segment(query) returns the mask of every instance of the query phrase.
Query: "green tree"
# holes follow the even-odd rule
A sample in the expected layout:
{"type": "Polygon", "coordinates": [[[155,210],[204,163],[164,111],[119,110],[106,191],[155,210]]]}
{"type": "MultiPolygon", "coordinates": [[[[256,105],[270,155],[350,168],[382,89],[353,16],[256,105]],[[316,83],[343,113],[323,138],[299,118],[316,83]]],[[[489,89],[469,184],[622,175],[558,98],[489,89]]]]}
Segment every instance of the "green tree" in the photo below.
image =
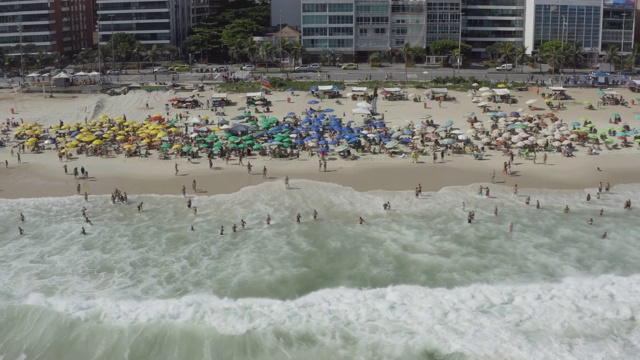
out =
{"type": "Polygon", "coordinates": [[[333,66],[342,61],[342,53],[340,53],[333,49],[326,49],[322,52],[321,56],[322,62],[330,65],[333,66]]]}
{"type": "Polygon", "coordinates": [[[203,61],[203,56],[214,51],[222,46],[222,42],[220,41],[222,29],[217,22],[206,22],[200,24],[192,29],[193,33],[187,38],[189,46],[189,50],[200,55],[200,61],[203,61]]]}
{"type": "Polygon", "coordinates": [[[526,60],[527,56],[528,47],[524,45],[521,45],[517,47],[516,48],[514,56],[514,59],[517,67],[518,63],[522,64],[521,65],[521,72],[525,71],[524,70],[524,64],[526,60]]]}
{"type": "Polygon", "coordinates": [[[146,50],[146,48],[140,41],[136,41],[133,48],[132,53],[133,58],[137,63],[138,72],[142,71],[141,70],[141,67],[140,62],[144,55],[146,50]]]}
{"type": "Polygon", "coordinates": [[[583,49],[582,43],[578,40],[577,42],[569,45],[566,50],[567,56],[567,61],[573,68],[573,72],[575,73],[577,68],[583,66],[585,62],[586,58],[586,54],[583,49]]]}
{"type": "Polygon", "coordinates": [[[121,32],[113,34],[109,41],[108,45],[116,53],[111,54],[112,60],[114,63],[119,60],[123,68],[126,63],[133,49],[136,41],[133,35],[121,32]]]}
{"type": "Polygon", "coordinates": [[[514,44],[510,42],[503,42],[501,43],[500,44],[499,50],[499,54],[501,61],[502,62],[507,63],[511,63],[515,58],[516,52],[516,48],[514,44]]]}
{"type": "Polygon", "coordinates": [[[291,43],[290,48],[290,53],[292,57],[293,55],[293,66],[299,65],[298,64],[299,59],[301,59],[305,51],[304,47],[302,45],[299,41],[295,41],[291,43]]]}
{"type": "MultiPolygon", "coordinates": [[[[47,67],[46,66],[48,62],[48,55],[45,51],[41,49],[36,55],[35,59],[38,69],[43,69],[41,68],[47,67]]],[[[77,53],[80,54],[82,53],[77,53]]]]}
{"type": "Polygon", "coordinates": [[[381,56],[380,52],[374,52],[370,54],[368,58],[368,64],[370,65],[373,63],[380,63],[381,61],[381,56]]]}
{"type": "Polygon", "coordinates": [[[266,63],[267,73],[269,70],[269,63],[273,61],[273,57],[275,50],[276,52],[276,47],[270,42],[269,41],[265,41],[260,44],[259,51],[260,56],[266,63]]]}
{"type": "Polygon", "coordinates": [[[464,43],[459,44],[459,42],[448,39],[443,39],[432,42],[429,47],[431,55],[440,56],[451,56],[455,50],[456,50],[460,47],[463,58],[469,58],[472,50],[472,46],[464,43]]]}
{"type": "Polygon", "coordinates": [[[241,48],[244,42],[245,44],[247,39],[257,33],[262,29],[257,23],[252,20],[246,19],[238,19],[227,25],[223,28],[221,36],[221,42],[229,48],[235,48],[237,53],[241,48]]]}
{"type": "Polygon", "coordinates": [[[566,60],[566,52],[564,48],[564,44],[558,41],[546,42],[541,48],[543,56],[547,63],[553,70],[554,75],[556,69],[562,69],[563,65],[566,60]]]}
{"type": "Polygon", "coordinates": [[[602,57],[602,61],[606,63],[612,64],[612,69],[615,64],[620,58],[619,52],[619,48],[618,47],[614,45],[610,45],[606,50],[604,55],[602,57]]]}

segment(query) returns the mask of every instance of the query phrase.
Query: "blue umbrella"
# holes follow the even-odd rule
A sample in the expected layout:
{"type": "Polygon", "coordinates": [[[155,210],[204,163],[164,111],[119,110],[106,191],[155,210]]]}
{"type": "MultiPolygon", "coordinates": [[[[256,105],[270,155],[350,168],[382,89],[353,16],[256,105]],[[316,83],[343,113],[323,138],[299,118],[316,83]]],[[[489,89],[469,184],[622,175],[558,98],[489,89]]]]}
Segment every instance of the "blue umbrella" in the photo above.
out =
{"type": "Polygon", "coordinates": [[[338,91],[342,89],[338,86],[336,85],[335,84],[332,88],[333,91],[338,91]]]}
{"type": "Polygon", "coordinates": [[[325,113],[334,112],[334,109],[330,108],[328,108],[324,110],[325,113]]]}
{"type": "Polygon", "coordinates": [[[627,136],[626,132],[625,132],[619,131],[621,132],[617,132],[615,136],[618,137],[623,137],[627,136]]]}
{"type": "Polygon", "coordinates": [[[454,139],[450,138],[446,138],[442,140],[440,140],[440,142],[441,144],[448,145],[454,144],[457,141],[454,139]]]}
{"type": "Polygon", "coordinates": [[[495,115],[499,117],[506,117],[507,115],[506,113],[502,112],[497,112],[495,115]]]}
{"type": "Polygon", "coordinates": [[[452,126],[454,123],[454,121],[452,120],[446,120],[444,124],[444,126],[452,126]]]}
{"type": "Polygon", "coordinates": [[[291,112],[287,113],[287,116],[292,116],[296,114],[295,112],[291,112]]]}
{"type": "Polygon", "coordinates": [[[406,129],[408,130],[405,130],[401,133],[404,135],[412,135],[413,133],[413,131],[406,129]]]}
{"type": "Polygon", "coordinates": [[[310,91],[316,92],[320,89],[316,86],[312,86],[310,89],[310,91]]]}
{"type": "Polygon", "coordinates": [[[328,143],[328,141],[324,140],[322,140],[317,143],[320,145],[327,145],[328,143]]]}
{"type": "Polygon", "coordinates": [[[359,138],[355,137],[353,139],[352,137],[349,141],[348,139],[348,143],[352,143],[359,142],[360,140],[359,138]]]}
{"type": "Polygon", "coordinates": [[[516,124],[511,124],[506,127],[507,130],[511,130],[516,128],[516,124]]]}
{"type": "Polygon", "coordinates": [[[331,145],[336,145],[339,143],[336,141],[332,141],[328,143],[331,145]]]}
{"type": "Polygon", "coordinates": [[[311,100],[307,102],[309,103],[307,104],[317,104],[320,102],[316,100],[311,100]]]}
{"type": "Polygon", "coordinates": [[[70,136],[73,137],[77,136],[77,135],[81,133],[79,131],[75,131],[73,132],[72,132],[70,136]]]}

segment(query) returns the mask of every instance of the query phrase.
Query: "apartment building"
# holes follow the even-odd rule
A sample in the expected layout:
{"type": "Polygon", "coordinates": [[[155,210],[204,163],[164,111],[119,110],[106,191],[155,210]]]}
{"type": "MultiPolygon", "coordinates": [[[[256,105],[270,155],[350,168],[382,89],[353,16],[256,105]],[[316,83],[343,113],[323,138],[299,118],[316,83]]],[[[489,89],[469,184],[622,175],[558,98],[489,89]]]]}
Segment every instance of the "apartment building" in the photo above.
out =
{"type": "Polygon", "coordinates": [[[80,0],[13,0],[0,2],[0,46],[11,47],[22,44],[32,44],[36,47],[31,52],[43,51],[50,53],[76,51],[92,46],[93,42],[92,36],[94,16],[93,2],[80,0]]]}

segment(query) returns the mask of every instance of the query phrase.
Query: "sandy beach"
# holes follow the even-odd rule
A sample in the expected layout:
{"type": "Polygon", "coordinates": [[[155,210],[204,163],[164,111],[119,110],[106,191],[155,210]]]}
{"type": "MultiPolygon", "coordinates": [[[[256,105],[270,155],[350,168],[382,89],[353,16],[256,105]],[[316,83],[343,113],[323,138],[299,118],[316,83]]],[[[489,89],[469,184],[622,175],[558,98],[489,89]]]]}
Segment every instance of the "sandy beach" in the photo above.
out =
{"type": "MultiPolygon", "coordinates": [[[[565,157],[558,153],[548,153],[547,166],[519,158],[514,159],[512,176],[501,175],[502,164],[508,159],[499,151],[487,151],[483,160],[475,160],[469,155],[446,156],[445,162],[433,163],[429,156],[421,156],[416,164],[410,157],[364,154],[356,160],[348,160],[329,154],[327,171],[318,171],[318,158],[302,152],[299,159],[280,159],[256,155],[243,160],[253,165],[252,175],[233,157],[227,166],[223,159],[215,159],[211,170],[205,157],[188,163],[187,158],[160,160],[155,155],[148,158],[126,158],[122,155],[112,158],[81,155],[75,156],[68,162],[59,162],[55,150],[21,154],[21,164],[10,153],[10,147],[0,148],[0,160],[8,160],[9,166],[0,168],[0,197],[7,198],[66,196],[76,194],[77,185],[90,194],[110,194],[116,188],[135,194],[179,194],[183,185],[190,189],[191,182],[196,179],[200,194],[230,193],[267,181],[281,181],[288,175],[294,185],[297,178],[337,183],[362,191],[378,189],[389,190],[413,190],[419,182],[425,190],[436,191],[447,186],[490,183],[490,172],[496,171],[495,183],[510,186],[516,184],[523,188],[579,189],[597,186],[599,181],[617,184],[638,182],[638,171],[633,163],[638,151],[637,143],[627,148],[602,151],[599,155],[587,156],[587,148],[579,147],[574,157],[565,157]],[[77,179],[63,172],[64,163],[71,169],[82,166],[90,173],[89,179],[77,179]],[[263,165],[268,168],[268,176],[264,180],[262,175],[263,165]],[[175,162],[180,168],[178,176],[174,174],[175,162]]],[[[53,98],[46,98],[41,94],[22,94],[4,90],[0,94],[2,120],[13,117],[14,121],[36,122],[46,127],[56,125],[61,120],[68,124],[94,119],[102,114],[114,117],[126,115],[127,119],[140,121],[153,114],[164,113],[164,108],[171,97],[190,95],[185,93],[132,91],[123,96],[93,95],[57,95],[53,98]],[[9,113],[12,107],[17,114],[9,113]]],[[[474,111],[480,121],[488,119],[467,93],[451,92],[457,102],[428,101],[426,110],[423,102],[378,100],[378,108],[389,127],[403,127],[410,121],[419,124],[428,113],[437,124],[451,118],[454,127],[466,132],[470,127],[463,115],[474,111]]],[[[599,130],[614,126],[608,123],[612,113],[619,113],[624,124],[636,129],[637,105],[623,106],[608,106],[595,110],[585,110],[584,101],[598,102],[597,88],[569,88],[567,93],[575,100],[564,101],[566,109],[557,111],[557,116],[568,124],[586,116],[599,130]]],[[[297,92],[292,98],[289,92],[277,92],[267,97],[273,104],[271,116],[281,118],[291,111],[299,113],[309,107],[308,101],[314,99],[310,92],[297,92]],[[293,101],[287,104],[287,96],[293,101]]],[[[333,100],[325,100],[316,106],[334,109],[334,113],[346,120],[362,121],[362,115],[350,114],[357,102],[342,97],[340,104],[333,100]]],[[[533,86],[527,91],[512,91],[519,104],[499,104],[505,113],[527,108],[527,99],[538,99],[537,106],[544,105],[533,86]]],[[[244,106],[243,94],[229,94],[230,99],[236,104],[225,109],[228,118],[242,112],[236,108],[244,106]]],[[[187,117],[197,115],[215,117],[211,110],[196,110],[172,109],[171,118],[180,112],[187,117]]],[[[626,88],[613,89],[629,100],[634,95],[626,88]]],[[[216,91],[208,88],[199,95],[203,101],[216,91]]],[[[406,89],[408,93],[423,94],[424,90],[406,89]]]]}

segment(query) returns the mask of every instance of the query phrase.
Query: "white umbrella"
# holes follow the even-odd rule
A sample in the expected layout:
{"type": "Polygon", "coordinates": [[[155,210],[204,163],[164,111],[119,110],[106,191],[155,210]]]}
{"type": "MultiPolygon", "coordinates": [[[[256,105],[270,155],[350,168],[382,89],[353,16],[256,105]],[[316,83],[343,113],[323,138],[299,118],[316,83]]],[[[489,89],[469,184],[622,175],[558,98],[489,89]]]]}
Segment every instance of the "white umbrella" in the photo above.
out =
{"type": "Polygon", "coordinates": [[[471,135],[472,136],[473,136],[478,133],[477,132],[475,129],[470,129],[466,131],[468,132],[467,133],[471,135]]]}
{"type": "Polygon", "coordinates": [[[485,91],[489,91],[491,89],[487,87],[482,87],[477,90],[483,92],[485,91]]]}
{"type": "Polygon", "coordinates": [[[473,83],[472,86],[475,87],[479,86],[479,84],[477,83],[473,83]]]}
{"type": "Polygon", "coordinates": [[[519,142],[523,139],[522,138],[518,136],[515,136],[511,138],[511,141],[514,142],[519,142]]]}
{"type": "Polygon", "coordinates": [[[564,145],[570,145],[572,142],[570,140],[566,140],[561,143],[564,145]]]}
{"type": "Polygon", "coordinates": [[[205,121],[197,116],[195,116],[189,119],[190,120],[185,121],[185,123],[190,124],[201,124],[205,121]]]}
{"type": "Polygon", "coordinates": [[[361,102],[357,103],[357,106],[361,108],[371,109],[370,108],[372,107],[371,104],[370,104],[366,102],[361,102]]]}
{"type": "Polygon", "coordinates": [[[352,113],[355,114],[370,114],[371,112],[370,110],[365,108],[359,107],[360,108],[352,109],[352,113]]]}
{"type": "Polygon", "coordinates": [[[464,131],[457,129],[452,131],[449,133],[456,134],[463,134],[463,132],[464,131]]]}
{"type": "Polygon", "coordinates": [[[32,73],[25,76],[28,77],[37,77],[41,76],[40,74],[36,73],[32,73]]]}
{"type": "Polygon", "coordinates": [[[552,145],[557,147],[562,145],[562,143],[558,141],[554,142],[553,141],[552,145]]]}
{"type": "Polygon", "coordinates": [[[490,96],[495,95],[491,92],[484,92],[480,95],[483,96],[490,96]]]}
{"type": "Polygon", "coordinates": [[[88,74],[82,71],[79,72],[74,74],[74,76],[87,76],[88,74]]]}
{"type": "Polygon", "coordinates": [[[507,132],[506,134],[505,132],[502,136],[503,138],[508,139],[512,137],[512,135],[511,134],[507,132]]]}
{"type": "Polygon", "coordinates": [[[458,135],[457,138],[460,140],[466,140],[469,138],[465,135],[461,134],[462,135],[458,135]]]}
{"type": "Polygon", "coordinates": [[[482,138],[481,141],[482,143],[486,144],[491,142],[491,139],[489,138],[482,138]]]}
{"type": "Polygon", "coordinates": [[[87,75],[92,76],[98,76],[101,74],[95,71],[93,71],[87,75]]]}
{"type": "Polygon", "coordinates": [[[518,142],[517,144],[516,142],[516,147],[524,147],[525,145],[525,143],[523,142],[518,142]]]}
{"type": "Polygon", "coordinates": [[[52,78],[57,79],[63,78],[64,79],[69,78],[71,77],[64,72],[60,72],[60,73],[52,78]]]}
{"type": "Polygon", "coordinates": [[[578,138],[578,135],[576,134],[571,134],[569,137],[569,139],[573,140],[578,138]]]}
{"type": "Polygon", "coordinates": [[[479,107],[485,107],[489,105],[489,103],[484,101],[482,102],[480,102],[476,105],[479,107]]]}
{"type": "Polygon", "coordinates": [[[353,96],[353,93],[347,93],[346,96],[349,97],[353,96]]]}
{"type": "Polygon", "coordinates": [[[536,99],[531,99],[529,100],[528,101],[527,99],[526,104],[532,104],[536,102],[538,100],[536,99]]]}
{"type": "Polygon", "coordinates": [[[539,139],[538,138],[537,143],[540,146],[544,146],[546,144],[546,140],[544,139],[539,139]]]}

